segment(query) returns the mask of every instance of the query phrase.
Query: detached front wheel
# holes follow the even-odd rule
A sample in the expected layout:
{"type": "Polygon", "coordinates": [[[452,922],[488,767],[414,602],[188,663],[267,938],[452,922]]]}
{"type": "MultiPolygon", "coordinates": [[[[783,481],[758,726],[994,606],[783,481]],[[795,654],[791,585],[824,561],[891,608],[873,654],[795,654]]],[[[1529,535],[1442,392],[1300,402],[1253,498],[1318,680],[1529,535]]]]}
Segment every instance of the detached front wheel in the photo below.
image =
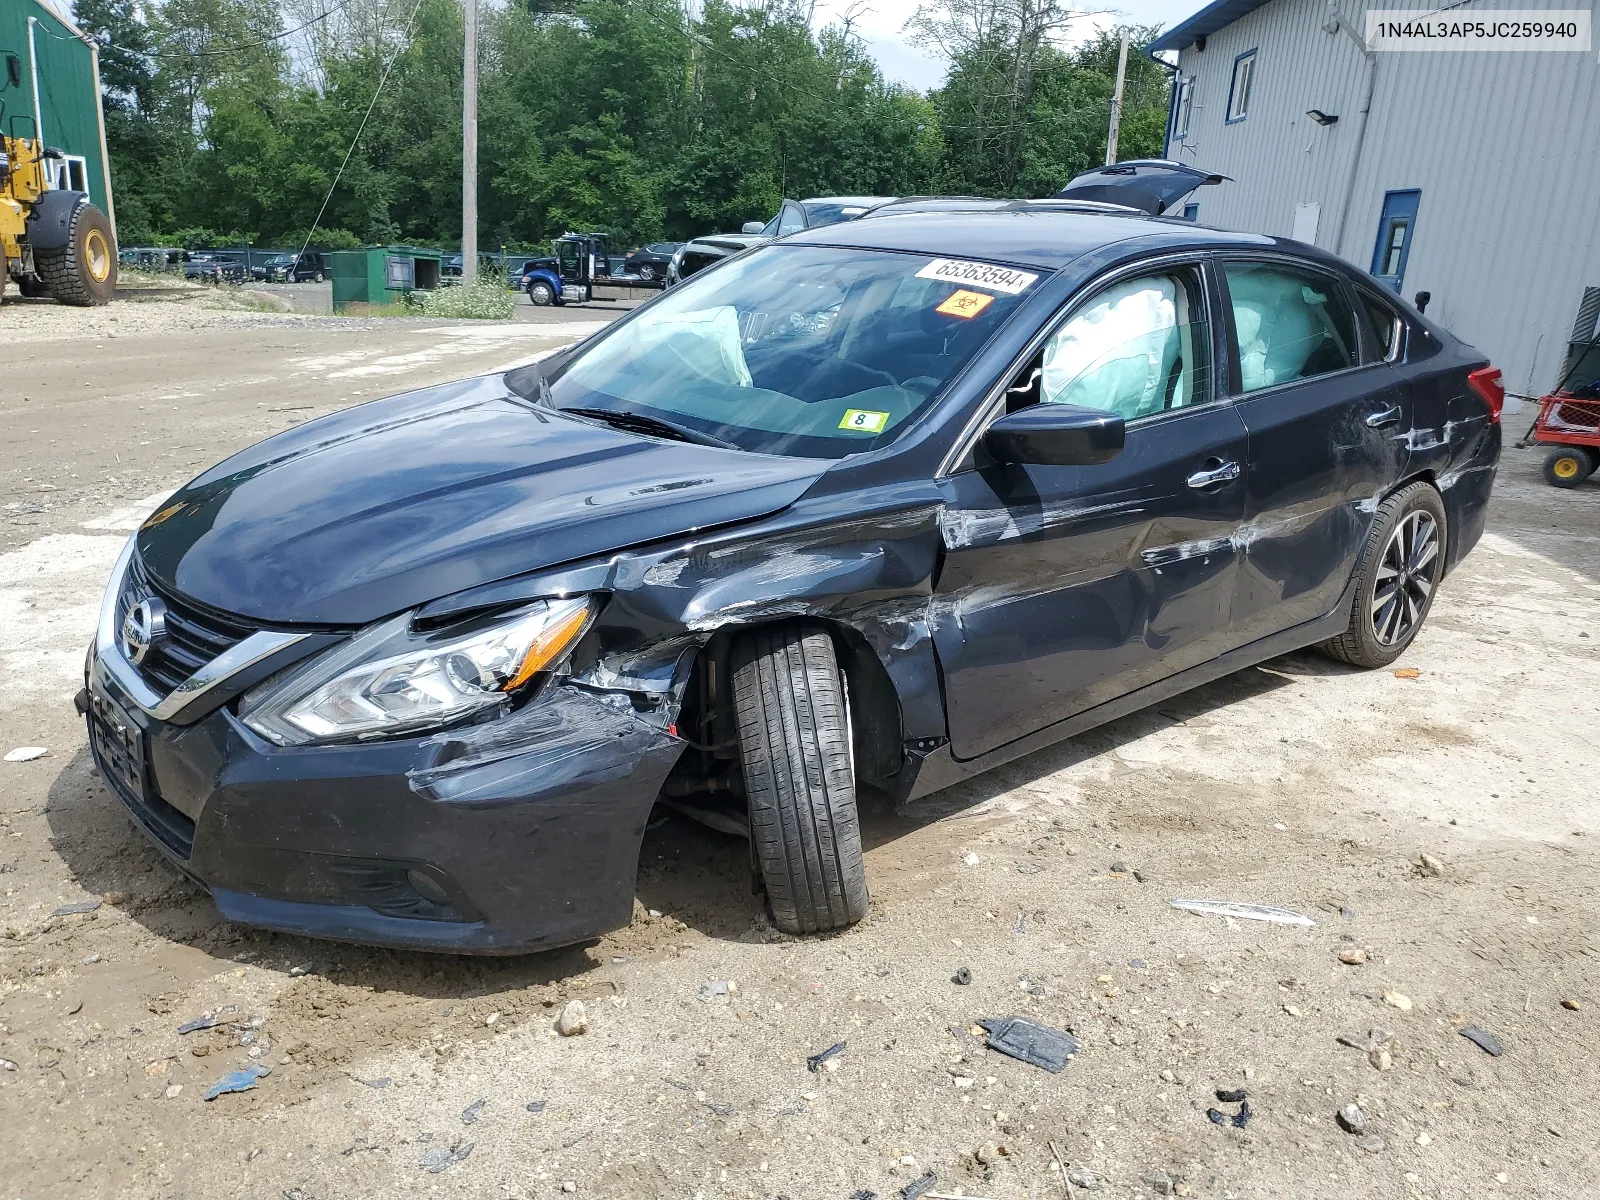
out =
{"type": "Polygon", "coordinates": [[[1579,447],[1563,447],[1549,454],[1544,465],[1544,475],[1548,483],[1556,487],[1567,488],[1577,487],[1596,470],[1596,459],[1592,451],[1579,447]]]}
{"type": "Polygon", "coordinates": [[[761,870],[774,922],[783,932],[801,934],[844,928],[865,916],[869,905],[856,803],[848,699],[829,634],[814,625],[790,624],[756,630],[734,644],[731,669],[752,843],[761,870]]]}

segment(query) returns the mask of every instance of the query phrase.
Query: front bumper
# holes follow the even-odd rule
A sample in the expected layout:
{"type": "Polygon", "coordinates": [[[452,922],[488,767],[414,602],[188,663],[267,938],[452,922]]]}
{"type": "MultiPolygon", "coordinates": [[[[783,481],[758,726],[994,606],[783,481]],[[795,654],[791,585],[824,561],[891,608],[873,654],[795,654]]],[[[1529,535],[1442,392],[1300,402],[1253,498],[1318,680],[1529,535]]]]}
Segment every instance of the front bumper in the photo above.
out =
{"type": "Polygon", "coordinates": [[[224,917],[244,924],[315,937],[442,951],[510,954],[591,939],[631,920],[639,846],[653,802],[684,744],[666,732],[661,715],[637,712],[627,696],[552,683],[520,709],[499,719],[418,738],[342,746],[279,748],[259,738],[225,706],[186,726],[155,720],[92,657],[81,709],[101,708],[129,726],[123,740],[142,753],[143,790],[135,788],[104,735],[89,739],[104,781],[169,859],[210,892],[224,917]]]}

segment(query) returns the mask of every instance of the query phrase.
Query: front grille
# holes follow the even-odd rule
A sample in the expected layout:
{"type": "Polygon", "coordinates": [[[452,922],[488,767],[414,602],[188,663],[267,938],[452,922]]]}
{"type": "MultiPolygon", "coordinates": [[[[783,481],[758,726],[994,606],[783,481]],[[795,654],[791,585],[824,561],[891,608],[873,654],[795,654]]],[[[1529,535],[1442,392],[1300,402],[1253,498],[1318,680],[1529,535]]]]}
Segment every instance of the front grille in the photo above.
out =
{"type": "Polygon", "coordinates": [[[165,606],[165,637],[157,638],[145,658],[136,668],[146,683],[166,695],[204,666],[255,632],[254,628],[235,618],[204,608],[166,588],[160,587],[151,580],[137,554],[131,557],[118,602],[116,628],[119,637],[123,621],[128,611],[145,599],[159,598],[165,606]]]}

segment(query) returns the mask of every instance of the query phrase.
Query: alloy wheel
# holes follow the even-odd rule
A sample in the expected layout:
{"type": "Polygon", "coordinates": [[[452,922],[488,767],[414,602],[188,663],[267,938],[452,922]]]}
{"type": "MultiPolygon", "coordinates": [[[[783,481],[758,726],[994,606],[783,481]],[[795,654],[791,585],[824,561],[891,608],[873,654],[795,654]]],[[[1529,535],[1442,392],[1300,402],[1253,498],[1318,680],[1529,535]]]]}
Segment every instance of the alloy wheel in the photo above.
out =
{"type": "Polygon", "coordinates": [[[1374,635],[1381,645],[1393,646],[1406,640],[1420,622],[1437,580],[1439,564],[1439,536],[1437,523],[1428,512],[1413,511],[1403,516],[1388,540],[1378,567],[1370,612],[1374,635]]]}

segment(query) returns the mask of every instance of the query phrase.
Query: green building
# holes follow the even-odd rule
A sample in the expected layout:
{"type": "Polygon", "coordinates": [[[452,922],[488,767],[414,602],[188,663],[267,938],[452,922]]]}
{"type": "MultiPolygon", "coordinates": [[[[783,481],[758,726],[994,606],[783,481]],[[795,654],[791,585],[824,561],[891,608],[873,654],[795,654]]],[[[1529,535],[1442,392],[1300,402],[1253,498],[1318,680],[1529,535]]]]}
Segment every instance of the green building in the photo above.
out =
{"type": "Polygon", "coordinates": [[[103,210],[116,228],[101,101],[98,50],[89,38],[42,0],[0,0],[0,129],[10,136],[33,137],[38,131],[47,147],[61,151],[64,157],[50,162],[55,187],[88,192],[91,202],[103,210]]]}

